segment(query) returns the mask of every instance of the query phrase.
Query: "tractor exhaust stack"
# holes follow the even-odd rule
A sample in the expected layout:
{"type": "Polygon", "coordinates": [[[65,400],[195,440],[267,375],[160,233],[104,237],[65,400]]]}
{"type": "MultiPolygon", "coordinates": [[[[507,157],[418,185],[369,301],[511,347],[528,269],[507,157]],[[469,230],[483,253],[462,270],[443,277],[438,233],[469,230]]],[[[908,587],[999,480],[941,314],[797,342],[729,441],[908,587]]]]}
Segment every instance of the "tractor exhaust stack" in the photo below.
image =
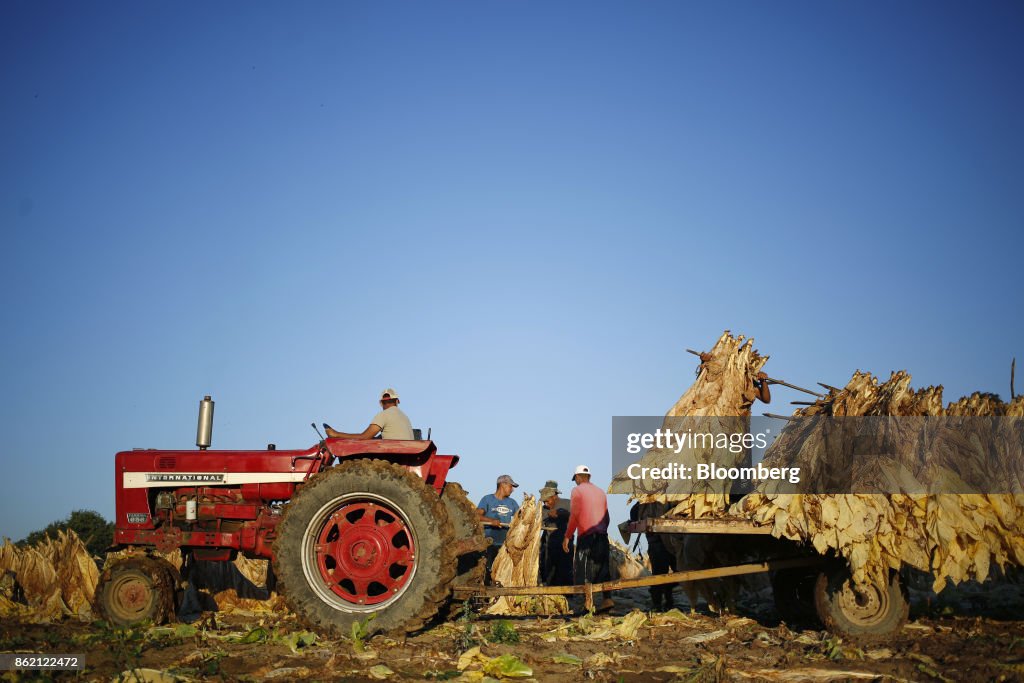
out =
{"type": "Polygon", "coordinates": [[[201,450],[205,450],[211,446],[214,409],[214,402],[208,394],[200,402],[197,428],[196,445],[201,450]]]}

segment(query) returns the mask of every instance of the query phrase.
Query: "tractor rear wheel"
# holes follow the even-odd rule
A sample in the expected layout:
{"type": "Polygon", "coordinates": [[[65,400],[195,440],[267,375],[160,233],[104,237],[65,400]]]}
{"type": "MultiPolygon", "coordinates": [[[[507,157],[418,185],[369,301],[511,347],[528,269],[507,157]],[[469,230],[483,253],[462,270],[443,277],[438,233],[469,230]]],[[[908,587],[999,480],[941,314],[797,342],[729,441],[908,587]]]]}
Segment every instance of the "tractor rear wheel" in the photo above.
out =
{"type": "Polygon", "coordinates": [[[104,570],[97,585],[95,596],[95,607],[102,618],[117,626],[129,626],[149,620],[155,624],[161,624],[173,618],[177,582],[177,572],[171,564],[163,560],[146,557],[133,557],[116,561],[104,570]]]}
{"type": "Polygon", "coordinates": [[[448,596],[455,571],[454,534],[445,507],[436,492],[418,476],[403,467],[381,460],[359,459],[343,463],[312,478],[290,501],[277,528],[274,567],[278,588],[291,609],[316,629],[348,636],[354,623],[363,621],[368,632],[410,633],[419,629],[436,614],[448,596]]]}
{"type": "Polygon", "coordinates": [[[482,522],[475,506],[470,501],[465,491],[458,482],[447,482],[441,497],[453,526],[457,542],[463,544],[462,551],[457,558],[456,574],[453,586],[484,586],[486,565],[485,550],[487,541],[484,535],[482,522]]]}

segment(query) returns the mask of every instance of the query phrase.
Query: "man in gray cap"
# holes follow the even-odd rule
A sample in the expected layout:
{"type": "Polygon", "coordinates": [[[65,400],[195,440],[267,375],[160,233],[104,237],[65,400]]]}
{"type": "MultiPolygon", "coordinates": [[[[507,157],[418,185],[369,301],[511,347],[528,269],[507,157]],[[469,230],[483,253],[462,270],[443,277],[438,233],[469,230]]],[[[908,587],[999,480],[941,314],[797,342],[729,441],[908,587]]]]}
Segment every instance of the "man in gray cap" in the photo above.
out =
{"type": "Polygon", "coordinates": [[[549,479],[539,493],[539,497],[544,507],[542,548],[540,574],[541,582],[546,585],[573,585],[573,545],[571,541],[568,551],[563,550],[562,543],[570,517],[570,507],[568,501],[559,497],[560,492],[556,481],[549,479]]]}
{"type": "Polygon", "coordinates": [[[484,527],[485,536],[492,540],[492,545],[487,548],[487,575],[489,579],[493,562],[506,537],[508,528],[514,515],[518,511],[519,507],[515,500],[511,498],[512,491],[519,486],[508,473],[497,477],[495,493],[486,495],[481,499],[477,509],[484,527]]]}
{"type": "Polygon", "coordinates": [[[325,430],[328,437],[361,440],[373,439],[379,433],[382,439],[405,440],[414,440],[414,435],[412,426],[408,416],[397,406],[400,402],[399,396],[396,390],[392,388],[388,388],[381,392],[380,399],[381,410],[371,421],[370,425],[361,433],[347,433],[337,431],[325,424],[325,430]]]}

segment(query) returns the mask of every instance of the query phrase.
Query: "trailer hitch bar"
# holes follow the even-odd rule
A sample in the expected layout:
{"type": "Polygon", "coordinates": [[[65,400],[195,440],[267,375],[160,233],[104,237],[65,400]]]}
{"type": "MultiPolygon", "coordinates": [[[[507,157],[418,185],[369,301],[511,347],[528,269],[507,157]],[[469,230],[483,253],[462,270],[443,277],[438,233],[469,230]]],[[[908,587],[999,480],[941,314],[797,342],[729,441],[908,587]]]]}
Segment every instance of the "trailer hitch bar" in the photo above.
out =
{"type": "Polygon", "coordinates": [[[453,590],[453,596],[464,598],[477,597],[486,598],[507,596],[558,595],[584,595],[587,601],[586,608],[593,611],[593,593],[701,580],[758,573],[803,566],[812,566],[823,563],[827,560],[819,555],[778,559],[772,559],[755,563],[697,570],[678,571],[660,575],[570,586],[516,586],[512,587],[496,586],[456,586],[453,590]]]}

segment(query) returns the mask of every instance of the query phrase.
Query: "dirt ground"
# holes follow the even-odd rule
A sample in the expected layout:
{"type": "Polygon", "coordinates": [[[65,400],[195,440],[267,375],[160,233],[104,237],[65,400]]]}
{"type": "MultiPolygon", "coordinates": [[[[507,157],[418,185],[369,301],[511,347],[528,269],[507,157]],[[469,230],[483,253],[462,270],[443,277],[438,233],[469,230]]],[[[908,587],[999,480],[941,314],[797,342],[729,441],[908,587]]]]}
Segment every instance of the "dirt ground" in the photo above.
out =
{"type": "Polygon", "coordinates": [[[1024,680],[1024,584],[1006,581],[997,585],[965,586],[937,597],[925,590],[912,590],[911,620],[892,640],[867,646],[844,642],[813,625],[781,624],[772,606],[770,589],[756,589],[745,596],[736,615],[722,617],[686,608],[663,614],[649,614],[646,589],[616,593],[617,606],[609,616],[496,618],[464,613],[403,641],[386,638],[325,639],[303,631],[293,618],[244,611],[210,614],[196,624],[116,630],[101,625],[72,622],[42,625],[0,622],[0,652],[85,653],[86,670],[41,676],[29,672],[0,674],[0,680],[173,681],[206,680],[242,681],[497,680],[700,681],[821,681],[842,680],[971,681],[1024,680]]]}

